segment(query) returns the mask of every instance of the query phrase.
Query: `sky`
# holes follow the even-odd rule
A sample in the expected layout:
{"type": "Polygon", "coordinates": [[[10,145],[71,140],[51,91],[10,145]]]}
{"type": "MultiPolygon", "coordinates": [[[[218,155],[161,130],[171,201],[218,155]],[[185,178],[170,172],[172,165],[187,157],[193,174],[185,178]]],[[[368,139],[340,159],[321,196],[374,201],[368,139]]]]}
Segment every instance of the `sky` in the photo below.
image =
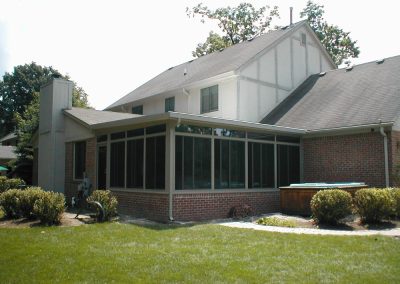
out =
{"type": "MultiPolygon", "coordinates": [[[[185,8],[197,5],[200,1],[184,0],[148,0],[144,1],[112,0],[0,0],[0,78],[7,72],[12,72],[14,66],[35,62],[43,66],[50,66],[69,76],[88,93],[90,105],[97,109],[103,109],[112,103],[168,68],[193,59],[191,53],[199,43],[205,40],[210,30],[219,31],[215,22],[201,23],[199,18],[188,18],[185,8]]],[[[352,60],[353,64],[358,64],[392,56],[400,55],[400,43],[398,18],[400,13],[400,2],[395,0],[366,1],[358,0],[315,0],[314,2],[325,6],[325,18],[329,24],[334,24],[349,32],[352,39],[357,40],[361,51],[359,58],[352,60]]],[[[285,25],[289,24],[289,7],[293,7],[294,22],[301,20],[299,14],[306,4],[307,0],[254,0],[250,2],[257,7],[264,5],[278,6],[281,17],[272,24],[285,25]]],[[[220,0],[208,1],[202,0],[204,4],[212,8],[235,6],[244,1],[234,1],[220,0]]]]}

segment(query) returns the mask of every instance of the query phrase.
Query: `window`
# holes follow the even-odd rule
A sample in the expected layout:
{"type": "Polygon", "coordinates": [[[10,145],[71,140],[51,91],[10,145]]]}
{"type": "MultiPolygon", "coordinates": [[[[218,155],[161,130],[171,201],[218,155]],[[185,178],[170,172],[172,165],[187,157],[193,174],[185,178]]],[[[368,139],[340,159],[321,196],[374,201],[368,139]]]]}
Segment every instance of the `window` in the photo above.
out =
{"type": "Polygon", "coordinates": [[[175,97],[169,97],[171,98],[166,98],[165,101],[165,112],[171,111],[175,111],[175,97]]]}
{"type": "Polygon", "coordinates": [[[275,187],[274,166],[274,144],[258,143],[249,142],[248,147],[248,184],[249,188],[271,188],[275,187]]]}
{"type": "Polygon", "coordinates": [[[205,113],[215,111],[219,110],[218,109],[218,85],[217,85],[202,89],[201,90],[201,113],[205,113]]]}
{"type": "Polygon", "coordinates": [[[127,141],[127,188],[143,188],[143,162],[144,154],[143,156],[144,146],[144,139],[138,139],[132,140],[127,141]]]}
{"type": "Polygon", "coordinates": [[[110,186],[113,187],[124,187],[125,185],[125,180],[124,182],[125,176],[125,141],[120,141],[122,142],[117,142],[111,143],[110,160],[110,186]]]}
{"type": "Polygon", "coordinates": [[[136,114],[143,115],[143,105],[138,105],[140,106],[136,106],[132,107],[132,114],[136,114]]]}
{"type": "Polygon", "coordinates": [[[157,136],[155,137],[146,138],[146,189],[165,189],[165,136],[157,136]]]}
{"type": "Polygon", "coordinates": [[[215,166],[215,189],[236,188],[245,188],[245,142],[237,141],[215,139],[215,156],[214,160],[215,166]]]}
{"type": "Polygon", "coordinates": [[[305,46],[306,44],[306,34],[305,33],[301,33],[301,45],[305,46]]]}
{"type": "Polygon", "coordinates": [[[276,147],[278,148],[277,152],[278,160],[278,186],[287,186],[293,183],[298,183],[300,179],[300,157],[299,146],[279,145],[276,147]]]}
{"type": "Polygon", "coordinates": [[[82,179],[84,178],[86,159],[86,143],[85,141],[81,141],[79,142],[75,142],[74,145],[74,179],[82,179]]]}
{"type": "Polygon", "coordinates": [[[211,189],[211,139],[207,138],[203,138],[180,136],[176,136],[175,169],[175,181],[177,190],[184,189],[211,189]]]}

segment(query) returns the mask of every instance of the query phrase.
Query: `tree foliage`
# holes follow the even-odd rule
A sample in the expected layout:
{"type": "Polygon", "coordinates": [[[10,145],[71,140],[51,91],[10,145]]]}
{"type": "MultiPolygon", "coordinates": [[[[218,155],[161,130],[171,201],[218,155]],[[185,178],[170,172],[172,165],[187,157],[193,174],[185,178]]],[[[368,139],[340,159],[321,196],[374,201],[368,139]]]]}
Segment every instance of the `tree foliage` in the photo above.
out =
{"type": "Polygon", "coordinates": [[[191,9],[186,8],[187,15],[190,17],[200,16],[203,23],[204,23],[206,18],[217,21],[219,27],[224,34],[221,36],[211,30],[208,37],[204,43],[199,43],[195,51],[192,52],[194,57],[199,57],[227,47],[253,38],[261,34],[270,27],[271,23],[274,18],[279,17],[278,9],[275,5],[271,10],[269,6],[264,6],[257,10],[251,3],[242,3],[235,7],[217,8],[219,9],[212,10],[201,3],[191,9]]]}
{"type": "Polygon", "coordinates": [[[326,49],[332,58],[336,65],[340,65],[348,59],[351,58],[357,58],[360,52],[359,48],[360,47],[356,46],[357,42],[352,40],[349,36],[350,32],[346,32],[342,29],[337,26],[328,24],[324,19],[323,16],[325,12],[323,5],[319,5],[311,1],[308,1],[306,6],[300,14],[302,18],[306,18],[309,24],[318,37],[322,44],[326,49]]]}

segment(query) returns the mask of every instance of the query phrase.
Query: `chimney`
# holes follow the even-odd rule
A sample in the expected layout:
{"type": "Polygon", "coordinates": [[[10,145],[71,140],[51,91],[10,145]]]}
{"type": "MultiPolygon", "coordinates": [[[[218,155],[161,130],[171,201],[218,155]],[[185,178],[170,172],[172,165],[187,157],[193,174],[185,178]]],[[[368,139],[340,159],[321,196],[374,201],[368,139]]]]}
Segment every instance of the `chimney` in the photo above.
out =
{"type": "Polygon", "coordinates": [[[293,24],[293,7],[290,7],[290,26],[294,25],[293,24]]]}
{"type": "Polygon", "coordinates": [[[72,109],[72,98],[73,82],[59,78],[52,78],[49,82],[41,87],[40,94],[39,130],[38,176],[38,184],[42,189],[60,192],[64,192],[65,176],[65,135],[64,118],[63,109],[72,109]]]}

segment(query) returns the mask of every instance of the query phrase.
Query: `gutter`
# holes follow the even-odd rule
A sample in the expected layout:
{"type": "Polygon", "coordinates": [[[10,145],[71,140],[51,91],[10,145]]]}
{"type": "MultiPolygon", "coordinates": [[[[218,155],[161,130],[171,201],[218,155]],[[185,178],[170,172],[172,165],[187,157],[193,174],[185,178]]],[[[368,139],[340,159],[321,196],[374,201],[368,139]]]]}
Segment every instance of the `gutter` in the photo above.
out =
{"type": "Polygon", "coordinates": [[[387,127],[393,126],[394,122],[387,122],[383,123],[379,123],[368,124],[362,125],[350,126],[331,128],[320,129],[314,130],[308,130],[307,129],[306,134],[320,134],[333,132],[350,131],[368,129],[368,128],[387,127]]]}
{"type": "Polygon", "coordinates": [[[384,131],[384,127],[382,126],[380,126],[380,132],[383,137],[384,141],[384,153],[385,171],[385,186],[388,187],[389,187],[389,172],[388,155],[388,140],[387,135],[384,131]]]}

